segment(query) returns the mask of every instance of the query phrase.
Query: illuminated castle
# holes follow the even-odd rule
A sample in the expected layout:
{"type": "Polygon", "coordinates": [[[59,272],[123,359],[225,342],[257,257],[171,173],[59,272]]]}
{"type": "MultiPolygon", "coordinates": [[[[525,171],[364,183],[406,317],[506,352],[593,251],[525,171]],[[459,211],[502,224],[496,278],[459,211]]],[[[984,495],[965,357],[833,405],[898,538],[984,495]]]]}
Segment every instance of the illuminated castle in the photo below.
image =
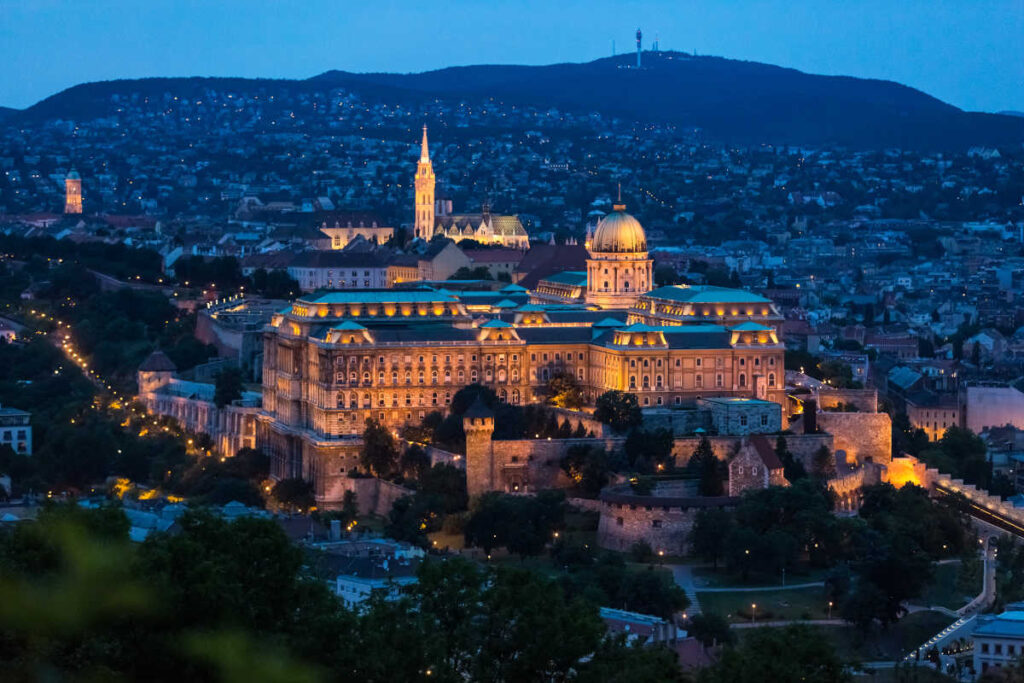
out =
{"type": "Polygon", "coordinates": [[[67,175],[65,179],[65,214],[81,214],[83,210],[82,207],[82,188],[80,175],[73,168],[67,175]]]}

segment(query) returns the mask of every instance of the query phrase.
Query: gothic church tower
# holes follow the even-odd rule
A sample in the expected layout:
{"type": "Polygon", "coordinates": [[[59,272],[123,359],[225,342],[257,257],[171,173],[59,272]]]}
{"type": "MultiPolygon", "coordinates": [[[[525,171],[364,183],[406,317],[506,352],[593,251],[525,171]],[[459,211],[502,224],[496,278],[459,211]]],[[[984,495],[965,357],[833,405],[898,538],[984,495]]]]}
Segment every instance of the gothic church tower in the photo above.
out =
{"type": "Polygon", "coordinates": [[[420,159],[418,163],[415,179],[415,207],[414,236],[427,240],[432,239],[435,223],[435,176],[429,155],[426,124],[424,125],[420,159]]]}

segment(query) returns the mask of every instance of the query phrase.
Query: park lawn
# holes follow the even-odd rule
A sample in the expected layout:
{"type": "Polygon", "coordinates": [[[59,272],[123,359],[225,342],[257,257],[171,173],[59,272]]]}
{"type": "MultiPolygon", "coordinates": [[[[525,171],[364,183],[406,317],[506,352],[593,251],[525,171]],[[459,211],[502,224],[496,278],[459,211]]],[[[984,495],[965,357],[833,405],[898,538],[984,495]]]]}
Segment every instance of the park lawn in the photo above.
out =
{"type": "MultiPolygon", "coordinates": [[[[774,574],[752,573],[744,580],[741,573],[733,572],[721,567],[717,570],[707,566],[700,566],[690,569],[697,586],[713,588],[726,587],[752,587],[769,586],[774,587],[782,584],[782,574],[774,574]]],[[[799,584],[823,581],[829,570],[819,568],[799,567],[786,571],[786,584],[799,584]]]]}
{"type": "Polygon", "coordinates": [[[697,591],[697,597],[703,612],[712,612],[724,616],[731,622],[751,622],[751,605],[758,606],[753,610],[754,620],[775,621],[828,619],[828,602],[823,586],[802,589],[723,592],[705,592],[697,591]]]}
{"type": "Polygon", "coordinates": [[[927,641],[931,637],[953,622],[955,619],[937,611],[923,611],[909,614],[886,630],[876,628],[864,638],[853,626],[829,627],[819,627],[822,634],[832,640],[840,657],[849,662],[890,661],[898,660],[927,641]]]}
{"type": "Polygon", "coordinates": [[[956,585],[960,564],[956,563],[939,564],[935,568],[935,576],[920,598],[912,602],[926,606],[940,606],[955,610],[965,605],[979,593],[982,589],[980,577],[976,588],[970,596],[966,596],[957,591],[956,585]]]}

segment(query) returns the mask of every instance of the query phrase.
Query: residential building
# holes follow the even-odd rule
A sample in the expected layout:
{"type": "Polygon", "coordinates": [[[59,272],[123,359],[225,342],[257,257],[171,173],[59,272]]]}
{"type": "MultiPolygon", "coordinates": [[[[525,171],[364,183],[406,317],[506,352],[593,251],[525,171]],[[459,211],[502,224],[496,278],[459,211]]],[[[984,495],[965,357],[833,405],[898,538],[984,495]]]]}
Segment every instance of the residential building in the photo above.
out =
{"type": "Polygon", "coordinates": [[[31,414],[25,411],[0,405],[0,446],[10,446],[16,454],[27,455],[32,455],[32,428],[30,422],[31,414]]]}

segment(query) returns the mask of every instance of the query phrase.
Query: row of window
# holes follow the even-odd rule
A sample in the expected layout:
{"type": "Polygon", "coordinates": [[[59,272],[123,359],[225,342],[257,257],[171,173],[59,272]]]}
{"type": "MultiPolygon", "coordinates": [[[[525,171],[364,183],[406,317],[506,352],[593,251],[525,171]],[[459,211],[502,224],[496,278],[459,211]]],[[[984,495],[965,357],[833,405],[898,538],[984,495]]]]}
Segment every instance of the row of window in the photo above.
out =
{"type": "MultiPolygon", "coordinates": [[[[992,646],[992,654],[1000,655],[1003,654],[1003,643],[994,643],[992,646]]],[[[1013,644],[1007,644],[1005,654],[1009,656],[1013,656],[1017,654],[1017,647],[1013,644]]],[[[983,654],[990,654],[990,644],[986,642],[981,642],[980,652],[983,654]]],[[[1021,648],[1021,653],[1024,654],[1024,644],[1021,648]]]]}
{"type": "MultiPolygon", "coordinates": [[[[484,382],[491,382],[495,381],[503,383],[509,381],[514,383],[519,382],[520,377],[518,368],[514,368],[510,371],[500,367],[496,372],[489,367],[483,371],[484,382]]],[[[437,370],[430,372],[429,384],[436,385],[443,379],[443,384],[452,384],[453,375],[450,370],[445,370],[442,377],[437,370]]],[[[479,374],[476,368],[469,370],[469,383],[475,383],[479,381],[479,374]]],[[[460,368],[455,375],[458,384],[465,384],[466,378],[466,372],[460,368]]],[[[348,378],[348,384],[357,385],[361,382],[357,373],[352,371],[348,378]]],[[[417,376],[417,384],[422,385],[427,384],[427,378],[424,371],[418,371],[417,376]]],[[[392,386],[399,385],[399,375],[398,371],[391,371],[390,382],[392,386]]],[[[362,385],[372,385],[372,375],[365,371],[362,375],[362,385]]],[[[346,378],[344,372],[337,372],[335,379],[336,384],[346,384],[346,378]]],[[[407,371],[404,375],[404,385],[413,385],[413,378],[412,373],[407,371]]],[[[385,385],[387,377],[382,370],[378,374],[377,385],[385,385]]],[[[544,380],[548,378],[547,369],[542,373],[544,380]]]]}
{"type": "MultiPolygon", "coordinates": [[[[337,395],[337,409],[373,409],[373,399],[369,393],[363,393],[361,397],[356,393],[346,394],[342,392],[337,395]]],[[[447,391],[442,394],[438,392],[432,392],[429,397],[424,393],[417,394],[416,403],[420,406],[430,405],[434,406],[445,405],[450,405],[452,396],[451,391],[447,391]]],[[[521,400],[521,394],[518,389],[508,390],[502,389],[497,392],[500,401],[518,404],[521,400]]],[[[392,393],[390,397],[390,407],[396,408],[400,406],[400,398],[398,393],[392,393]]],[[[382,392],[377,399],[377,407],[388,407],[387,396],[382,392]]],[[[413,404],[413,395],[405,392],[403,405],[410,408],[413,404]]]]}
{"type": "MultiPolygon", "coordinates": [[[[655,389],[660,390],[664,388],[665,383],[662,375],[655,375],[654,384],[655,389]]],[[[641,383],[641,388],[648,391],[651,387],[651,377],[648,375],[643,375],[641,383]]],[[[738,385],[741,389],[747,387],[747,377],[745,373],[738,374],[738,385]]],[[[724,375],[720,373],[715,375],[715,388],[721,388],[724,386],[724,375]]],[[[695,387],[700,388],[704,387],[704,375],[698,374],[694,376],[695,383],[695,387]]],[[[638,389],[638,383],[636,374],[629,377],[629,389],[638,389]]],[[[769,388],[774,388],[776,385],[776,378],[775,373],[769,373],[767,383],[769,388]]]]}
{"type": "MultiPolygon", "coordinates": [[[[369,366],[371,362],[371,356],[338,356],[335,361],[335,365],[340,368],[347,365],[351,367],[360,365],[360,361],[363,366],[369,366]]],[[[394,366],[413,363],[413,357],[410,353],[403,356],[394,355],[390,356],[379,355],[377,361],[378,366],[384,366],[389,362],[394,366]]],[[[504,364],[506,360],[506,354],[484,354],[484,362],[493,363],[496,357],[499,364],[504,364]]],[[[463,353],[456,357],[457,364],[461,365],[465,363],[466,357],[463,353]]],[[[439,361],[439,355],[432,355],[430,364],[436,366],[439,361]]],[[[444,355],[444,364],[448,365],[452,364],[452,355],[444,355]]],[[[513,364],[519,362],[519,354],[511,354],[510,359],[513,364]]],[[[423,366],[426,362],[426,356],[420,355],[417,363],[423,366]]],[[[470,354],[470,362],[477,362],[478,354],[470,354]]],[[[544,354],[547,361],[547,354],[544,354]]]]}

